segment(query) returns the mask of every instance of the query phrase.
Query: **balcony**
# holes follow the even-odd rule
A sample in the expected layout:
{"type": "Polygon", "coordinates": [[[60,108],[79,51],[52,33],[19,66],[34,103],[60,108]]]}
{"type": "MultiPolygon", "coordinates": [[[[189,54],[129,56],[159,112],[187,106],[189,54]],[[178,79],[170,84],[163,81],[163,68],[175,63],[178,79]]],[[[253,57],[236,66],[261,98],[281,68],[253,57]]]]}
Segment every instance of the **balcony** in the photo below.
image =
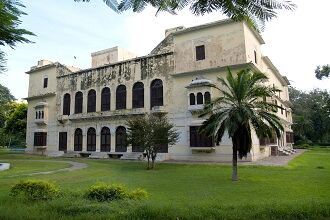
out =
{"type": "Polygon", "coordinates": [[[202,104],[198,105],[192,105],[188,106],[188,111],[190,111],[192,113],[197,113],[202,111],[204,107],[204,105],[202,104]]]}
{"type": "Polygon", "coordinates": [[[166,114],[167,112],[164,106],[154,106],[153,108],[152,106],[151,113],[155,114],[154,113],[158,114],[156,113],[161,113],[166,114]]]}
{"type": "Polygon", "coordinates": [[[45,118],[41,118],[39,119],[35,119],[35,123],[39,125],[46,125],[47,124],[45,118]]]}

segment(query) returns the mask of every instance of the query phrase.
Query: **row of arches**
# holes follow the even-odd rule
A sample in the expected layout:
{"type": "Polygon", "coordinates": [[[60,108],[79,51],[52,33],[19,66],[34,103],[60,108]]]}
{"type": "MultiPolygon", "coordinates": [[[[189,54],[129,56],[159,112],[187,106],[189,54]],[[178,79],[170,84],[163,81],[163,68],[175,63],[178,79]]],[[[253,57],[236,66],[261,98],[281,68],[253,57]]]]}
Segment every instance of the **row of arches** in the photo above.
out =
{"type": "MultiPolygon", "coordinates": [[[[115,151],[118,152],[126,152],[127,150],[127,143],[126,145],[127,137],[126,128],[122,126],[118,126],[116,130],[115,139],[115,151]]],[[[101,129],[100,138],[100,148],[101,152],[110,152],[111,148],[111,135],[110,130],[108,127],[104,127],[101,129]]],[[[92,127],[90,127],[87,131],[87,151],[96,151],[96,129],[92,127]]],[[[82,129],[78,128],[77,128],[74,133],[74,151],[82,151],[83,149],[83,134],[82,129]]]]}
{"type": "Polygon", "coordinates": [[[205,92],[204,95],[200,92],[198,92],[196,96],[194,93],[190,93],[189,98],[190,105],[201,105],[205,103],[206,104],[210,103],[211,101],[211,96],[210,92],[205,92]]]}
{"type": "MultiPolygon", "coordinates": [[[[163,83],[161,79],[156,79],[151,82],[150,87],[150,107],[159,106],[163,106],[163,83]]],[[[141,82],[137,82],[133,85],[132,92],[132,108],[144,108],[144,84],[141,82]]],[[[125,85],[119,85],[116,89],[116,109],[118,110],[127,108],[126,104],[127,100],[127,90],[125,85]]],[[[106,87],[101,90],[101,111],[110,111],[110,105],[111,93],[110,88],[106,87]]],[[[87,98],[87,112],[96,112],[96,90],[92,89],[88,91],[87,98]]],[[[83,93],[79,90],[75,95],[74,112],[75,114],[83,112],[83,93]]],[[[71,111],[70,112],[71,99],[70,94],[66,93],[63,98],[63,115],[70,115],[71,111]]]]}

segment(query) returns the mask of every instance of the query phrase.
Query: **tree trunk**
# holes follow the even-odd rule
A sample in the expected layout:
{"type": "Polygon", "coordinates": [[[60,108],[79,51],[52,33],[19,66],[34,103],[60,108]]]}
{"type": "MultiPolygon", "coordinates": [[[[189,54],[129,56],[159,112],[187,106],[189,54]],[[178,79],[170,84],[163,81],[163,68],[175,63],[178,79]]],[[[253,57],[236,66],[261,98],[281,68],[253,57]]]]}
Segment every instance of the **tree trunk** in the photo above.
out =
{"type": "Polygon", "coordinates": [[[150,169],[154,169],[155,165],[155,160],[157,155],[158,154],[154,153],[151,158],[152,158],[152,168],[150,169]]]}
{"type": "Polygon", "coordinates": [[[147,162],[148,160],[147,165],[147,170],[151,169],[150,168],[150,152],[148,151],[146,151],[147,155],[147,162]]]}
{"type": "Polygon", "coordinates": [[[237,146],[234,140],[232,141],[233,145],[233,151],[232,166],[232,181],[236,181],[238,180],[237,167],[237,146]]]}

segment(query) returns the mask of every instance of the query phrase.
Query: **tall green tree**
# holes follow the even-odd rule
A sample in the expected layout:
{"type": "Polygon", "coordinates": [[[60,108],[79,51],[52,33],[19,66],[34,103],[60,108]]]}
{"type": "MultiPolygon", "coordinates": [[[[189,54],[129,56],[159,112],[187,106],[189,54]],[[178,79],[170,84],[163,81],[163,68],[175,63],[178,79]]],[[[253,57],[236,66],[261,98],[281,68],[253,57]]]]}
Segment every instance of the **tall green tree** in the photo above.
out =
{"type": "Polygon", "coordinates": [[[290,95],[290,99],[293,105],[293,115],[294,123],[292,127],[295,134],[295,142],[306,142],[323,143],[330,142],[330,94],[328,91],[324,90],[315,89],[311,91],[303,91],[290,87],[289,90],[290,95]]]}
{"type": "Polygon", "coordinates": [[[216,143],[220,143],[222,138],[226,131],[231,139],[233,147],[232,170],[232,181],[238,181],[237,168],[237,159],[245,157],[250,151],[252,146],[251,129],[253,128],[259,138],[272,138],[275,134],[280,138],[283,127],[278,117],[274,114],[279,106],[263,100],[273,96],[277,89],[267,86],[262,83],[268,79],[265,74],[258,72],[253,72],[247,68],[239,71],[235,77],[228,68],[228,73],[225,79],[218,78],[220,85],[215,87],[220,91],[222,95],[214,99],[211,103],[206,105],[203,112],[199,117],[209,116],[207,120],[201,126],[200,131],[205,133],[215,139],[216,143]]]}
{"type": "Polygon", "coordinates": [[[328,63],[327,65],[319,66],[318,65],[315,71],[315,77],[320,80],[322,80],[324,78],[328,78],[330,75],[330,66],[328,63]]]}
{"type": "MultiPolygon", "coordinates": [[[[297,6],[289,0],[216,0],[218,1],[210,0],[135,0],[122,0],[118,3],[117,0],[103,0],[110,8],[117,12],[120,12],[132,9],[135,12],[140,12],[144,10],[146,6],[150,5],[157,8],[157,12],[164,11],[174,14],[178,11],[188,7],[193,14],[198,15],[219,11],[228,17],[236,21],[240,21],[244,20],[256,28],[263,29],[265,22],[277,17],[277,10],[285,9],[288,10],[294,10],[297,6]]],[[[74,0],[77,1],[89,2],[91,0],[74,0]]]]}
{"type": "Polygon", "coordinates": [[[175,144],[178,140],[179,136],[178,132],[174,129],[174,125],[170,123],[166,117],[162,115],[146,115],[148,116],[136,117],[131,119],[127,121],[128,130],[127,137],[127,143],[137,147],[146,153],[147,161],[148,159],[147,169],[154,169],[155,162],[157,155],[161,150],[161,146],[166,145],[171,145],[175,144]]]}
{"type": "MultiPolygon", "coordinates": [[[[20,17],[27,14],[20,9],[26,7],[18,0],[1,0],[0,3],[0,46],[4,46],[7,45],[14,49],[17,43],[30,43],[32,42],[25,37],[27,35],[34,35],[33,33],[25,29],[20,28],[21,23],[20,17]]],[[[5,61],[5,56],[4,52],[0,50],[0,74],[6,70],[5,65],[6,59],[5,61]]]]}

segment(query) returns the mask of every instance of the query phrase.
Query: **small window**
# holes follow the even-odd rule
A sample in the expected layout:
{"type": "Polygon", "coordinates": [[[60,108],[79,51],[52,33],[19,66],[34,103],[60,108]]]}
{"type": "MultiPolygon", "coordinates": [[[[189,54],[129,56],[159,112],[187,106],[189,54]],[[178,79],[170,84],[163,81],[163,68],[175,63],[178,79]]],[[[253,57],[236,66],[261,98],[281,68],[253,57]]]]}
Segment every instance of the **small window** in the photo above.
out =
{"type": "Polygon", "coordinates": [[[110,109],[110,89],[107,87],[106,87],[102,89],[101,96],[101,111],[109,111],[110,109]]]}
{"type": "Polygon", "coordinates": [[[59,151],[66,151],[67,149],[67,132],[59,132],[59,151]]]}
{"type": "Polygon", "coordinates": [[[199,45],[201,46],[196,46],[196,61],[200,60],[204,60],[205,58],[205,46],[203,45],[199,45]]]}
{"type": "Polygon", "coordinates": [[[254,49],[254,60],[257,65],[257,53],[254,49]]]}
{"type": "Polygon", "coordinates": [[[35,132],[34,135],[34,146],[46,146],[47,144],[47,132],[35,132]]]}
{"type": "Polygon", "coordinates": [[[44,119],[44,111],[42,111],[41,114],[41,118],[44,119]]]}
{"type": "Polygon", "coordinates": [[[70,94],[66,93],[63,98],[63,115],[70,115],[70,105],[71,103],[70,94]]]}
{"type": "Polygon", "coordinates": [[[144,84],[142,82],[138,82],[134,84],[132,92],[132,104],[133,108],[143,108],[144,106],[144,84]]]}
{"type": "Polygon", "coordinates": [[[213,142],[212,138],[205,135],[206,134],[201,134],[199,131],[199,126],[190,126],[190,147],[211,147],[213,146],[213,142]]]}
{"type": "Polygon", "coordinates": [[[126,109],[126,97],[127,95],[126,90],[126,86],[124,85],[119,85],[116,90],[116,108],[117,110],[122,109],[126,109]]]}
{"type": "Polygon", "coordinates": [[[151,82],[150,91],[150,98],[151,104],[150,106],[151,108],[155,106],[163,106],[163,84],[162,80],[158,79],[156,79],[151,82]]]}
{"type": "Polygon", "coordinates": [[[92,127],[88,129],[87,134],[87,151],[96,151],[96,130],[92,127]]]}
{"type": "Polygon", "coordinates": [[[48,78],[46,78],[48,77],[44,78],[43,84],[43,88],[47,88],[48,86],[48,78]]]}
{"type": "Polygon", "coordinates": [[[74,136],[74,151],[82,151],[82,145],[83,141],[82,130],[79,128],[78,127],[75,131],[74,136]]]}
{"type": "Polygon", "coordinates": [[[92,89],[93,90],[89,90],[88,94],[87,105],[87,112],[95,112],[96,110],[96,91],[92,89]]]}
{"type": "Polygon", "coordinates": [[[199,105],[203,104],[203,95],[200,91],[198,94],[197,92],[197,105],[199,105]]]}
{"type": "Polygon", "coordinates": [[[190,93],[189,97],[190,101],[190,105],[195,105],[196,101],[195,103],[195,94],[194,93],[190,93]]]}
{"type": "Polygon", "coordinates": [[[36,114],[35,119],[38,119],[38,112],[36,110],[36,114]]]}
{"type": "Polygon", "coordinates": [[[211,101],[211,97],[210,92],[205,92],[204,95],[205,104],[209,104],[211,101]]]}

